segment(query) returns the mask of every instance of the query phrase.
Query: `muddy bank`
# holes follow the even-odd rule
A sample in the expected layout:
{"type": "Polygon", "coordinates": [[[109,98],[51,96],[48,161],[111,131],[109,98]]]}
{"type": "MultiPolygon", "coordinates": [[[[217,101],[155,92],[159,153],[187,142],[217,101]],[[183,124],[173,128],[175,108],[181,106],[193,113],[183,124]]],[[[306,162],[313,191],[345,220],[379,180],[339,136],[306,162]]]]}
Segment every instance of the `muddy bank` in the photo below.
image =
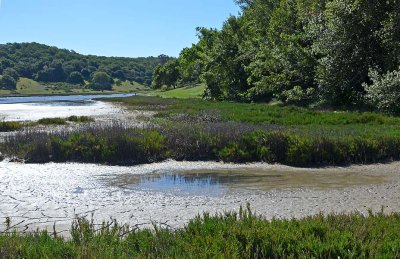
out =
{"type": "Polygon", "coordinates": [[[365,213],[370,208],[377,212],[383,207],[385,212],[400,211],[400,163],[354,166],[344,168],[302,169],[276,165],[260,164],[238,165],[209,162],[181,162],[169,161],[161,163],[129,167],[117,167],[82,164],[46,164],[40,165],[11,163],[3,160],[0,164],[0,198],[2,202],[0,208],[0,218],[12,217],[12,225],[20,231],[31,231],[37,228],[52,228],[55,223],[57,231],[67,231],[74,216],[94,216],[96,222],[113,219],[132,225],[150,226],[151,222],[163,223],[173,228],[182,227],[188,220],[205,211],[213,213],[234,210],[249,202],[256,212],[268,218],[277,217],[281,218],[302,217],[319,213],[335,213],[358,211],[365,213]],[[243,180],[234,182],[225,179],[233,174],[243,180]],[[185,183],[193,184],[189,189],[197,188],[195,192],[185,192],[185,183]],[[156,184],[154,189],[149,183],[149,177],[156,184]],[[166,184],[173,187],[160,188],[160,184],[166,184]],[[140,181],[147,181],[147,185],[139,185],[140,181]],[[202,185],[203,181],[216,184],[202,185]],[[157,183],[157,179],[165,177],[163,181],[157,183]],[[250,173],[253,177],[246,178],[246,173],[250,173]],[[170,179],[166,181],[169,175],[179,184],[170,179]],[[264,180],[260,178],[263,174],[264,180]]]}

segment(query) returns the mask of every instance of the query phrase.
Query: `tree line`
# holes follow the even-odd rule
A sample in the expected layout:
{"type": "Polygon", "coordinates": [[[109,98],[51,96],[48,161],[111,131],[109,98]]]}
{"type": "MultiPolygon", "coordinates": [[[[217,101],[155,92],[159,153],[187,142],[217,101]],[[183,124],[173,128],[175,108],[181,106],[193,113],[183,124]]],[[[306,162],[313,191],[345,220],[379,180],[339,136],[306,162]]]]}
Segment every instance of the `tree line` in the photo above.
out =
{"type": "Polygon", "coordinates": [[[182,50],[179,57],[156,67],[152,84],[154,88],[202,83],[206,84],[205,97],[217,100],[225,100],[266,102],[278,100],[286,104],[311,105],[346,108],[351,107],[367,107],[390,113],[400,113],[400,0],[235,0],[242,10],[238,16],[231,16],[225,21],[221,30],[202,28],[197,28],[199,41],[191,46],[182,50]]]}
{"type": "Polygon", "coordinates": [[[32,79],[42,83],[63,82],[73,84],[82,84],[88,83],[89,87],[99,90],[111,89],[113,84],[120,81],[127,81],[136,82],[146,85],[151,85],[154,68],[159,64],[167,62],[170,58],[164,55],[156,57],[126,58],[118,57],[105,57],[89,55],[82,55],[70,50],[56,48],[36,43],[9,43],[7,44],[0,44],[0,89],[15,89],[17,81],[21,77],[32,79]]]}

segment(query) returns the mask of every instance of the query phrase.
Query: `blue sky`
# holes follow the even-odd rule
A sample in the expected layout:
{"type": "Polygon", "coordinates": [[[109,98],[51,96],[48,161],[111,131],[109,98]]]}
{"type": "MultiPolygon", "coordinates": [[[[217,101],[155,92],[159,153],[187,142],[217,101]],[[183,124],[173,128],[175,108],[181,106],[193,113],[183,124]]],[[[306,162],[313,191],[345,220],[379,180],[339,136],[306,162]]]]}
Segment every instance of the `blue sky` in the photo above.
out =
{"type": "Polygon", "coordinates": [[[0,0],[0,43],[15,42],[36,42],[73,50],[83,54],[92,54],[110,56],[127,56],[132,57],[165,54],[173,56],[177,56],[182,48],[189,46],[197,41],[195,28],[199,26],[206,27],[221,28],[223,22],[230,14],[237,15],[239,11],[233,0],[0,0]]]}

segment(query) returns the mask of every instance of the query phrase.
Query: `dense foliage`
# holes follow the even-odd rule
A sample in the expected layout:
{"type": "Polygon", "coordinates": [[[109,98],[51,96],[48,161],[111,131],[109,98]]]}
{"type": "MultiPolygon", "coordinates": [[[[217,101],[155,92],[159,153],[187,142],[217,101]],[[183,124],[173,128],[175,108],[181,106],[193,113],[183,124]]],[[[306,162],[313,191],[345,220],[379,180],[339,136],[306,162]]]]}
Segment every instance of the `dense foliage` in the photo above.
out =
{"type": "MultiPolygon", "coordinates": [[[[0,257],[5,258],[398,258],[400,254],[400,214],[385,215],[384,213],[370,214],[366,216],[356,213],[349,215],[318,215],[302,219],[282,220],[275,219],[268,221],[253,214],[248,206],[247,210],[241,207],[238,213],[233,212],[212,216],[207,213],[192,220],[182,229],[174,230],[162,228],[154,224],[154,229],[140,229],[136,226],[119,225],[115,222],[105,222],[98,227],[91,220],[79,218],[74,221],[70,231],[71,239],[65,240],[56,233],[38,232],[24,235],[8,230],[0,235],[0,257]]],[[[8,225],[13,224],[8,220],[8,225]]]]}
{"type": "MultiPolygon", "coordinates": [[[[91,82],[96,73],[104,73],[113,80],[127,81],[131,81],[146,85],[150,85],[154,68],[159,64],[167,62],[170,58],[166,56],[162,55],[158,57],[135,58],[104,57],[88,55],[82,55],[70,50],[56,48],[36,43],[16,43],[12,44],[0,44],[0,88],[9,89],[15,89],[19,77],[23,77],[35,80],[43,83],[50,82],[66,82],[72,84],[84,84],[84,80],[91,82]]],[[[109,84],[99,86],[98,81],[93,84],[89,85],[98,88],[109,88],[109,84]]]]}
{"type": "Polygon", "coordinates": [[[309,104],[328,105],[334,107],[362,107],[368,104],[384,112],[399,113],[400,103],[393,98],[386,98],[384,107],[375,101],[371,102],[365,97],[371,89],[373,99],[377,92],[393,91],[395,83],[391,83],[388,76],[398,73],[400,62],[400,2],[396,0],[379,0],[375,1],[359,0],[236,0],[243,9],[238,17],[232,16],[227,19],[220,31],[212,29],[198,28],[199,42],[191,47],[182,51],[173,69],[179,71],[179,76],[169,77],[169,80],[158,80],[171,74],[171,67],[164,65],[156,71],[152,87],[160,87],[162,82],[169,87],[178,84],[195,83],[201,81],[208,85],[204,96],[218,100],[261,101],[266,102],[276,99],[285,103],[305,105],[309,104]],[[388,78],[380,83],[375,82],[382,75],[388,78]],[[377,71],[373,76],[368,71],[377,71]],[[368,87],[374,82],[374,87],[368,87]]]}

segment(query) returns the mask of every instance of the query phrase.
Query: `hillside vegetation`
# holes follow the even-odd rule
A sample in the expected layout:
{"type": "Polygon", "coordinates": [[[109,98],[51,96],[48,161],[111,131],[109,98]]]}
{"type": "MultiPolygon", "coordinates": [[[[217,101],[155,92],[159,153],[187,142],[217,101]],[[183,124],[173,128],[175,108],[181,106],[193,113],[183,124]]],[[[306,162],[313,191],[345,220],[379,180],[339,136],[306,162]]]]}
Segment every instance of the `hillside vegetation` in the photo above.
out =
{"type": "Polygon", "coordinates": [[[271,0],[236,0],[242,9],[241,15],[228,17],[221,30],[202,28],[197,28],[199,39],[198,43],[182,50],[179,57],[155,68],[152,86],[157,89],[166,85],[171,88],[181,85],[203,82],[206,86],[205,94],[208,98],[218,100],[231,100],[245,102],[266,102],[278,100],[286,104],[309,105],[320,107],[371,109],[394,114],[400,114],[400,33],[400,0],[394,0],[271,0]]]}
{"type": "Polygon", "coordinates": [[[56,48],[36,43],[10,43],[8,44],[0,44],[0,89],[7,90],[17,90],[17,83],[22,78],[33,80],[40,83],[40,85],[53,84],[58,84],[68,88],[77,88],[74,86],[83,86],[96,90],[112,90],[113,84],[119,87],[125,82],[129,82],[133,84],[151,85],[153,69],[159,64],[167,62],[170,58],[164,55],[156,57],[134,58],[104,57],[89,55],[82,55],[70,50],[56,48]]]}

